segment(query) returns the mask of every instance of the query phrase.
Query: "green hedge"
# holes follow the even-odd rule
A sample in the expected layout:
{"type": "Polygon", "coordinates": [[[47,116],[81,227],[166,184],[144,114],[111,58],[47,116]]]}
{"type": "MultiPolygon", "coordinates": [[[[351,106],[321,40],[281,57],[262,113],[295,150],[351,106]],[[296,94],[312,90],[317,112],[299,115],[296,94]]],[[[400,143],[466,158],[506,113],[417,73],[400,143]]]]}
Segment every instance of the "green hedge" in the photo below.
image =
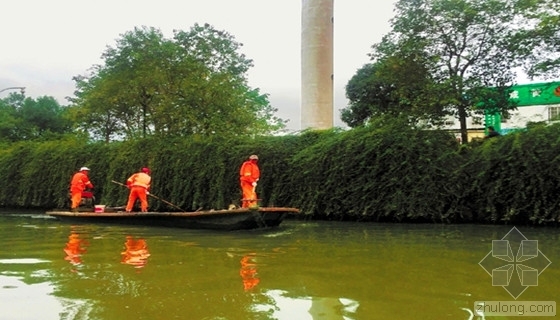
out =
{"type": "MultiPolygon", "coordinates": [[[[87,143],[77,138],[48,142],[22,142],[5,146],[0,152],[0,206],[14,208],[63,208],[68,206],[68,184],[73,173],[83,165],[91,167],[90,178],[95,186],[96,202],[119,207],[126,203],[129,190],[111,181],[125,182],[130,175],[144,166],[151,167],[153,180],[152,193],[186,210],[226,208],[231,202],[238,205],[241,195],[238,179],[239,166],[251,153],[259,154],[262,176],[257,189],[262,206],[290,206],[300,208],[304,214],[312,218],[337,220],[472,223],[556,224],[559,219],[560,206],[558,182],[560,178],[560,125],[540,126],[492,139],[473,142],[465,146],[458,145],[453,136],[443,131],[413,129],[398,120],[389,121],[383,120],[366,127],[344,130],[307,131],[294,135],[272,137],[234,138],[149,139],[111,143],[87,143]]],[[[150,209],[158,211],[175,211],[165,203],[150,197],[150,209]]]]}

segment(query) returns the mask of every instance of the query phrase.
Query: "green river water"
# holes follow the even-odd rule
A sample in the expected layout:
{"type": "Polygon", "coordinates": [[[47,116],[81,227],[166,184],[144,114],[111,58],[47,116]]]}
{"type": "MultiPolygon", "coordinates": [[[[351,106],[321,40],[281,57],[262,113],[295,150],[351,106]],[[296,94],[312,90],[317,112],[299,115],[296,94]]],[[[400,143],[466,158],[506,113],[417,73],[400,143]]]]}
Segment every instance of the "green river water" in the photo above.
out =
{"type": "MultiPolygon", "coordinates": [[[[220,232],[151,227],[88,224],[74,225],[50,218],[41,213],[0,214],[0,320],[39,319],[279,319],[286,320],[313,319],[517,319],[510,315],[491,316],[474,312],[474,301],[555,302],[560,294],[560,248],[557,228],[463,225],[357,223],[287,220],[276,229],[236,232],[220,232]],[[497,249],[509,240],[516,260],[508,263],[497,249]],[[506,287],[499,285],[499,275],[507,275],[519,284],[506,287]],[[520,263],[525,271],[528,286],[517,280],[520,263]],[[491,273],[503,266],[506,273],[491,273]],[[512,230],[518,234],[518,239],[511,238],[512,230]],[[520,246],[521,240],[532,240],[520,246]]],[[[557,317],[523,317],[550,320],[557,317]]]]}

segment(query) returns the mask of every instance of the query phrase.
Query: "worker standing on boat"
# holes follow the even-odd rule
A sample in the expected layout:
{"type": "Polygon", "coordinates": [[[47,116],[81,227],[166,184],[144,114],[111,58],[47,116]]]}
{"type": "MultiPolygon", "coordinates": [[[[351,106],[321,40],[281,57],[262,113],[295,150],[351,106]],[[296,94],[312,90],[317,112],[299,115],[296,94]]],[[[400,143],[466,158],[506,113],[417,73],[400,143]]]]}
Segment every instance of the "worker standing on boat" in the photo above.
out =
{"type": "Polygon", "coordinates": [[[259,168],[257,164],[258,160],[258,155],[251,155],[248,160],[243,163],[240,170],[240,181],[242,192],[242,207],[244,208],[257,206],[257,198],[256,189],[257,183],[260,177],[260,172],[259,168]]]}
{"type": "Polygon", "coordinates": [[[86,167],[81,167],[79,171],[73,175],[70,185],[71,201],[71,211],[77,211],[82,199],[82,192],[87,188],[93,189],[93,185],[90,181],[88,176],[90,169],[86,167]]]}
{"type": "Polygon", "coordinates": [[[141,171],[134,174],[127,179],[127,185],[130,190],[130,192],[126,209],[127,212],[131,212],[136,200],[139,198],[141,202],[141,212],[147,212],[148,204],[147,195],[149,195],[149,191],[151,182],[151,178],[150,176],[151,172],[149,168],[145,167],[141,169],[141,171]]]}

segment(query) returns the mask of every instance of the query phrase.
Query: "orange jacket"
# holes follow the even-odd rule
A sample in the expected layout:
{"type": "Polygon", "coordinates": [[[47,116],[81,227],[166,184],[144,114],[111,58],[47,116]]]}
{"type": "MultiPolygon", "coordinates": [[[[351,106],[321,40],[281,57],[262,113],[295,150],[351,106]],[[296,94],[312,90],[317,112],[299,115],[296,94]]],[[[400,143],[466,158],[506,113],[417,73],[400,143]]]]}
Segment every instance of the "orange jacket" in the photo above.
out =
{"type": "Polygon", "coordinates": [[[70,189],[76,191],[83,191],[87,188],[85,187],[92,188],[93,188],[93,186],[89,179],[89,177],[85,174],[81,172],[77,172],[73,177],[71,181],[70,189]]]}
{"type": "Polygon", "coordinates": [[[129,187],[138,186],[146,188],[146,190],[149,190],[151,181],[151,177],[147,174],[143,172],[139,172],[134,174],[127,179],[127,186],[129,187]]]}
{"type": "Polygon", "coordinates": [[[242,165],[240,169],[240,180],[243,181],[251,183],[256,182],[259,180],[260,176],[260,171],[258,165],[254,162],[250,160],[246,160],[242,165]]]}

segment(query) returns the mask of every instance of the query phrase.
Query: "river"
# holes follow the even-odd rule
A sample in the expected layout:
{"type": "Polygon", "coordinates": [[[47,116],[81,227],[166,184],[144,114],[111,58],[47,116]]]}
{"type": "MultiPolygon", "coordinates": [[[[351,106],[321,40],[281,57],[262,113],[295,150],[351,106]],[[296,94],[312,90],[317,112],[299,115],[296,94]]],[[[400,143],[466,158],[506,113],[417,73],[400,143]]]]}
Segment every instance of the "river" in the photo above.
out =
{"type": "Polygon", "coordinates": [[[506,316],[496,317],[475,313],[474,301],[555,301],[560,291],[560,251],[558,229],[510,226],[416,224],[389,224],[286,220],[277,228],[268,230],[224,232],[151,227],[93,224],[71,224],[48,217],[42,213],[0,213],[0,320],[37,319],[213,319],[344,320],[375,319],[514,319],[506,316]],[[514,256],[522,251],[527,258],[523,265],[530,266],[525,283],[501,285],[499,274],[509,274],[512,284],[518,278],[516,272],[492,273],[503,265],[519,265],[523,259],[518,258],[511,264],[499,253],[508,240],[514,256]],[[518,249],[521,240],[533,240],[524,242],[525,251],[518,249]]]}

